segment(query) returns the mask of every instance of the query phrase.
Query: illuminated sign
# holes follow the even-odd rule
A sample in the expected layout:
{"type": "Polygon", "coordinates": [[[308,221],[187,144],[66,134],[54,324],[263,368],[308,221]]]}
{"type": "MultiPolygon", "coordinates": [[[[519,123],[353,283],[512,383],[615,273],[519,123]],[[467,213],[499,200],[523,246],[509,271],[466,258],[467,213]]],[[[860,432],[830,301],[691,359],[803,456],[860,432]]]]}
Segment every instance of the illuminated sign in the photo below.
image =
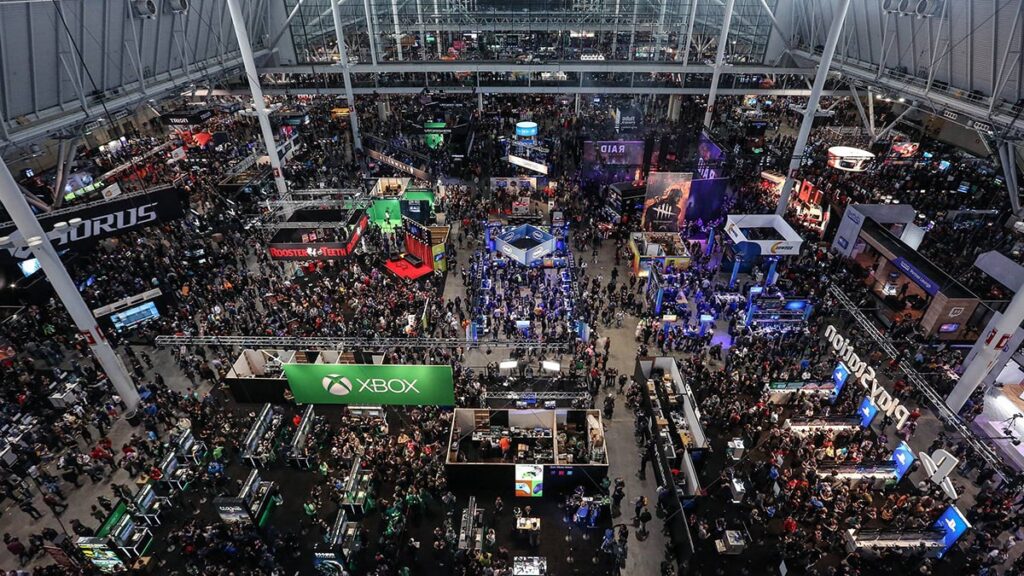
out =
{"type": "Polygon", "coordinates": [[[828,325],[825,331],[825,336],[840,359],[848,368],[850,375],[856,375],[858,381],[878,408],[894,420],[898,428],[902,428],[907,422],[910,412],[900,401],[882,387],[881,383],[877,380],[875,369],[862,360],[854,349],[851,340],[843,336],[833,325],[828,325]]]}
{"type": "Polygon", "coordinates": [[[858,409],[858,415],[860,418],[860,426],[864,428],[869,428],[879,409],[869,397],[864,397],[858,409]]]}
{"type": "Polygon", "coordinates": [[[909,470],[915,460],[914,454],[911,448],[905,442],[901,442],[893,452],[892,461],[895,467],[895,478],[898,483],[909,470]]]}

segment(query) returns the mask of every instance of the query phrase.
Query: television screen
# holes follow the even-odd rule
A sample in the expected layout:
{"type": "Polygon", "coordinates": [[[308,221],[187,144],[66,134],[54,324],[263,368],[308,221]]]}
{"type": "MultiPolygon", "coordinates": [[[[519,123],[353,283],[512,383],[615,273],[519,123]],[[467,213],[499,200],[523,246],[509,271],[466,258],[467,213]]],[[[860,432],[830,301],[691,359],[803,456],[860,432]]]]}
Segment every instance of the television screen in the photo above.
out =
{"type": "Polygon", "coordinates": [[[37,258],[33,258],[17,262],[19,267],[26,278],[31,276],[36,272],[40,270],[41,266],[37,258]]]}
{"type": "Polygon", "coordinates": [[[111,315],[110,317],[115,329],[119,332],[127,328],[158,318],[160,315],[154,302],[147,302],[142,304],[111,315]]]}

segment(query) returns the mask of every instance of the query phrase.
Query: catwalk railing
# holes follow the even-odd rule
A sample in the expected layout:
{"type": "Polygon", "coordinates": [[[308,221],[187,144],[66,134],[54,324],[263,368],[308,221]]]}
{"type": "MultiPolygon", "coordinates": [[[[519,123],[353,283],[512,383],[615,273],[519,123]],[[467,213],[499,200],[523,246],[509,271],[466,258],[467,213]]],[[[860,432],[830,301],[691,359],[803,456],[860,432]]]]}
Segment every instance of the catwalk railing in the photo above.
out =
{"type": "Polygon", "coordinates": [[[495,340],[478,341],[458,339],[436,338],[380,338],[334,337],[238,336],[196,336],[163,335],[155,337],[155,345],[161,346],[199,345],[204,346],[236,346],[260,349],[309,349],[324,348],[328,349],[351,348],[379,349],[384,348],[457,348],[461,347],[469,349],[490,348],[509,348],[571,352],[574,347],[574,342],[542,342],[495,340]]]}
{"type": "MultiPolygon", "coordinates": [[[[941,422],[945,425],[956,430],[971,447],[1005,480],[1009,480],[1018,474],[1011,470],[997,455],[991,446],[969,428],[962,418],[948,407],[940,394],[918,373],[908,361],[901,359],[897,366],[909,383],[925,397],[932,406],[941,422]]],[[[865,316],[852,300],[841,289],[834,285],[830,285],[827,290],[853,318],[861,329],[884,351],[892,358],[899,358],[900,354],[890,339],[881,333],[875,324],[865,316]]]]}

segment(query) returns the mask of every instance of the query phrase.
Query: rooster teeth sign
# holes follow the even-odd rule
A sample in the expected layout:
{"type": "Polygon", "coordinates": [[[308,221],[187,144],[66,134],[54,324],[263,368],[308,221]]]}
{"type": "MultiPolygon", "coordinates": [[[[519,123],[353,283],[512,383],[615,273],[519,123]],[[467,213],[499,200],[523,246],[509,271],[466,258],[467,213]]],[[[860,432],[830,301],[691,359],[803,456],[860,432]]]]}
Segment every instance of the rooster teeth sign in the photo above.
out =
{"type": "Polygon", "coordinates": [[[909,417],[909,410],[897,399],[887,391],[883,389],[876,377],[876,370],[861,359],[855,351],[850,340],[839,333],[835,326],[829,325],[825,331],[825,337],[844,364],[848,367],[851,376],[855,376],[862,387],[867,391],[868,395],[880,411],[893,418],[898,428],[902,428],[906,423],[909,417]]]}

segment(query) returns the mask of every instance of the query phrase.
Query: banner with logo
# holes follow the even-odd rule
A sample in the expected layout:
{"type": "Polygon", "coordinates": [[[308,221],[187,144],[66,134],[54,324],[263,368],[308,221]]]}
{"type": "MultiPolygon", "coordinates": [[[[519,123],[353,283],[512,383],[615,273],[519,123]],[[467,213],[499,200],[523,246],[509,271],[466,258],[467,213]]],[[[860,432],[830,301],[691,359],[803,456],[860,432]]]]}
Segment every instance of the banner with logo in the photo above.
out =
{"type": "Polygon", "coordinates": [[[649,175],[641,219],[643,230],[647,232],[679,232],[685,219],[685,214],[690,192],[692,173],[654,172],[649,175]]]}
{"type": "Polygon", "coordinates": [[[455,402],[452,370],[450,366],[422,365],[323,364],[284,364],[283,369],[296,402],[302,404],[404,405],[425,405],[454,406],[455,402]]]}
{"type": "Polygon", "coordinates": [[[213,116],[213,112],[210,108],[193,111],[181,111],[169,112],[161,115],[161,120],[165,125],[180,126],[196,125],[201,124],[213,116]]]}
{"type": "Polygon", "coordinates": [[[430,175],[426,172],[409,165],[375,150],[367,149],[368,155],[378,161],[395,169],[412,175],[419,180],[431,180],[430,175]]]}
{"type": "Polygon", "coordinates": [[[583,163],[598,163],[608,165],[642,165],[645,145],[644,141],[585,141],[583,147],[583,163]]]}
{"type": "MultiPolygon", "coordinates": [[[[91,246],[103,239],[120,235],[126,232],[183,217],[187,200],[184,190],[167,187],[140,194],[115,196],[114,199],[84,204],[78,209],[53,216],[42,215],[38,220],[50,238],[56,249],[81,248],[91,246]],[[83,221],[79,226],[66,228],[61,234],[53,233],[55,223],[68,221],[79,217],[83,221]]],[[[0,251],[0,259],[24,260],[33,257],[21,234],[12,223],[0,226],[0,236],[10,236],[12,243],[0,251]]]]}
{"type": "Polygon", "coordinates": [[[939,556],[941,558],[971,526],[969,522],[955,505],[950,505],[939,518],[932,527],[943,532],[943,549],[939,556]]]}

